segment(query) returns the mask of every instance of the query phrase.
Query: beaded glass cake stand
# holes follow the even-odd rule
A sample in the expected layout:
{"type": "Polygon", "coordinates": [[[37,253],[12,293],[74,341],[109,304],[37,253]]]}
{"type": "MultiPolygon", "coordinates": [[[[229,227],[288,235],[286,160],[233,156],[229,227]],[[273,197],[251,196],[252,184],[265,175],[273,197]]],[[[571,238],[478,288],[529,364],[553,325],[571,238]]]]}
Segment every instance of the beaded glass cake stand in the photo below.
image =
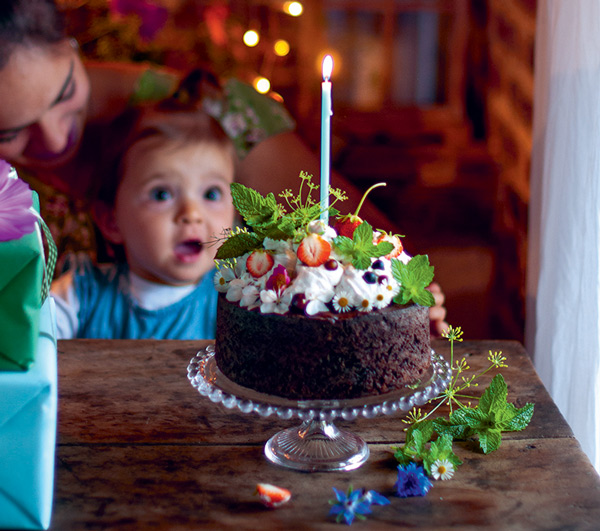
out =
{"type": "Polygon", "coordinates": [[[337,428],[333,422],[338,417],[344,420],[353,420],[359,417],[372,418],[376,416],[407,412],[415,406],[423,405],[447,387],[451,376],[450,367],[444,359],[432,350],[432,364],[427,374],[416,385],[383,395],[347,400],[317,400],[297,401],[260,393],[236,384],[222,374],[216,364],[213,345],[209,345],[206,349],[199,351],[188,365],[188,377],[192,385],[203,396],[230,409],[238,408],[242,413],[256,413],[264,418],[274,415],[282,419],[300,418],[302,425],[280,431],[268,440],[264,448],[265,455],[272,463],[305,472],[343,470],[352,470],[361,466],[369,458],[369,448],[364,440],[350,431],[337,428]]]}

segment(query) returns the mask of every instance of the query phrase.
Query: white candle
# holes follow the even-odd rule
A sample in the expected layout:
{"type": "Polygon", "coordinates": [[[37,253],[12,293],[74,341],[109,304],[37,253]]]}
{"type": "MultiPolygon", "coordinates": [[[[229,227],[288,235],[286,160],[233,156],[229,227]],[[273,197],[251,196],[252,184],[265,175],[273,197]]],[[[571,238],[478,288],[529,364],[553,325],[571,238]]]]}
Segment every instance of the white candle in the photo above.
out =
{"type": "Polygon", "coordinates": [[[320,200],[321,214],[320,218],[324,223],[328,224],[329,194],[330,180],[330,124],[332,112],[331,87],[331,77],[333,66],[333,60],[330,55],[326,55],[323,60],[322,67],[323,78],[322,87],[322,104],[321,127],[321,163],[320,200]]]}

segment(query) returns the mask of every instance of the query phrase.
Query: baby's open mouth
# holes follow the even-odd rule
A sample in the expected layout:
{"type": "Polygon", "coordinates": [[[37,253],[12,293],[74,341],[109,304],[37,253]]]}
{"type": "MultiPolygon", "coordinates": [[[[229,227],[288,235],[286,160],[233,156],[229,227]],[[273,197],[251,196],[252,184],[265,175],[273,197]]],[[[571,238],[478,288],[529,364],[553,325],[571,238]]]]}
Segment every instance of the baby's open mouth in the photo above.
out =
{"type": "Polygon", "coordinates": [[[202,252],[203,246],[203,242],[196,240],[187,240],[176,245],[175,250],[176,255],[180,257],[192,257],[196,256],[202,252]]]}

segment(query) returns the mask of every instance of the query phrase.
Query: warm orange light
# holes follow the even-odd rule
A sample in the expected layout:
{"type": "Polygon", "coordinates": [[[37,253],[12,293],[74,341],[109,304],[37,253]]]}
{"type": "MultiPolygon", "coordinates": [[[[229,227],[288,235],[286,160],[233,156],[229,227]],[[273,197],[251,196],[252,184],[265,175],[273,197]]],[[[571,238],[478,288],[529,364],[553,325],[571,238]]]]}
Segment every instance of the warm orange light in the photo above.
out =
{"type": "Polygon", "coordinates": [[[278,40],[274,43],[274,50],[275,54],[281,57],[285,56],[289,53],[290,49],[290,46],[288,42],[282,39],[278,40]]]}
{"type": "Polygon", "coordinates": [[[253,30],[249,30],[244,33],[243,37],[243,41],[245,45],[249,47],[253,47],[257,45],[260,39],[260,37],[257,31],[253,30]]]}
{"type": "Polygon", "coordinates": [[[295,1],[285,1],[283,8],[284,12],[292,16],[296,17],[301,15],[303,11],[303,6],[301,2],[295,1]]]}
{"type": "Polygon", "coordinates": [[[264,94],[268,93],[270,89],[270,82],[267,78],[261,77],[259,76],[254,79],[253,84],[254,87],[259,93],[264,94]]]}
{"type": "Polygon", "coordinates": [[[330,77],[338,77],[343,66],[342,58],[340,54],[334,50],[329,49],[320,53],[315,59],[315,69],[322,75],[324,74],[323,69],[323,62],[324,56],[328,55],[332,57],[332,62],[335,66],[334,72],[330,73],[330,77]]]}

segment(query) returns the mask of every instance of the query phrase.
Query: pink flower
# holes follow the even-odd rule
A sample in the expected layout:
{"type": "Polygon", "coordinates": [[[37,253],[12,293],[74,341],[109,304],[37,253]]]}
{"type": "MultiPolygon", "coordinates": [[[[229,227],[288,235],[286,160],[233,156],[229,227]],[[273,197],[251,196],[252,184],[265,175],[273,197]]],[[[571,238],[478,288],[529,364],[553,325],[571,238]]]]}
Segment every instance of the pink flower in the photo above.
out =
{"type": "Polygon", "coordinates": [[[273,273],[269,278],[266,283],[266,289],[276,291],[274,292],[281,293],[290,283],[290,278],[285,267],[281,264],[273,269],[273,273]]]}
{"type": "Polygon", "coordinates": [[[32,204],[32,196],[28,185],[19,179],[9,177],[10,165],[4,161],[0,159],[0,241],[6,241],[18,239],[34,230],[37,220],[36,214],[31,210],[32,204]]]}

